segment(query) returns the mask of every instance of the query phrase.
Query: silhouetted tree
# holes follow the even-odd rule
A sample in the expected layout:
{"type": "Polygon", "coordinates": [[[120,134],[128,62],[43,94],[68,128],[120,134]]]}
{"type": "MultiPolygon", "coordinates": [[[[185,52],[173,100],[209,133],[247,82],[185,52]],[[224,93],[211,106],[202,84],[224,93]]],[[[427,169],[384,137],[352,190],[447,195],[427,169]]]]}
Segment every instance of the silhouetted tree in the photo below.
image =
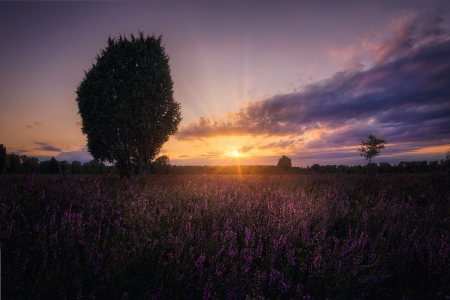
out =
{"type": "Polygon", "coordinates": [[[21,156],[22,168],[23,172],[28,174],[37,171],[39,167],[39,159],[35,157],[27,157],[26,155],[22,155],[24,156],[21,156]]]}
{"type": "Polygon", "coordinates": [[[40,162],[38,169],[38,171],[37,172],[41,174],[48,174],[49,172],[49,165],[50,161],[46,160],[48,161],[44,161],[40,162]]]}
{"type": "Polygon", "coordinates": [[[170,167],[170,161],[168,156],[164,155],[163,155],[159,157],[153,162],[152,163],[152,172],[155,173],[162,173],[166,174],[169,173],[170,167]]]}
{"type": "Polygon", "coordinates": [[[82,132],[87,135],[87,148],[94,158],[104,161],[115,162],[123,175],[133,176],[136,167],[139,174],[147,172],[150,164],[170,135],[175,133],[181,120],[180,104],[173,100],[173,84],[170,73],[169,58],[165,53],[161,37],[149,36],[145,37],[140,31],[136,39],[132,34],[130,40],[120,34],[118,39],[109,37],[107,41],[108,45],[96,58],[96,62],[89,71],[85,73],[85,77],[77,88],[77,102],[82,121],[82,132]]]}
{"type": "Polygon", "coordinates": [[[284,155],[279,159],[277,166],[278,169],[285,172],[291,169],[292,165],[291,159],[284,155]]]}
{"type": "Polygon", "coordinates": [[[74,174],[82,174],[83,172],[83,166],[80,161],[73,161],[71,164],[71,173],[74,174]]]}
{"type": "Polygon", "coordinates": [[[317,173],[320,173],[321,169],[321,166],[318,164],[314,164],[311,166],[311,170],[317,173]]]}
{"type": "Polygon", "coordinates": [[[388,143],[384,140],[376,138],[374,135],[370,134],[367,141],[361,141],[361,148],[357,151],[361,152],[361,156],[365,157],[368,162],[368,166],[371,162],[371,159],[374,157],[379,155],[380,150],[385,148],[384,144],[388,143]]]}
{"type": "Polygon", "coordinates": [[[51,174],[58,174],[60,170],[58,162],[53,156],[52,158],[49,162],[48,169],[48,173],[51,174]]]}
{"type": "Polygon", "coordinates": [[[17,174],[21,173],[21,161],[20,156],[14,153],[9,153],[11,154],[7,154],[7,173],[12,174],[17,174]]]}
{"type": "Polygon", "coordinates": [[[66,160],[62,160],[64,161],[59,162],[59,166],[62,174],[66,174],[70,173],[71,167],[71,166],[66,160]]]}
{"type": "Polygon", "coordinates": [[[2,145],[4,144],[0,144],[0,174],[3,174],[6,168],[6,156],[7,158],[6,148],[2,145]]]}

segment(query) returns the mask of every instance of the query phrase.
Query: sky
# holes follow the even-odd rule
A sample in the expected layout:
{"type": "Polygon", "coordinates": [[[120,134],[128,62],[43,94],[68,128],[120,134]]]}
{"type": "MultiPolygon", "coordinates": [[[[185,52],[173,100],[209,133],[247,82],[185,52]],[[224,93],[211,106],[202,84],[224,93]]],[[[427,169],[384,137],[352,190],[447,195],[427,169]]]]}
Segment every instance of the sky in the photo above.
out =
{"type": "Polygon", "coordinates": [[[92,65],[97,54],[106,47],[108,37],[129,36],[140,31],[147,35],[161,35],[169,61],[174,88],[174,99],[181,104],[182,121],[178,130],[163,147],[160,155],[168,155],[172,165],[276,165],[282,155],[287,155],[295,166],[327,165],[359,165],[368,162],[357,151],[370,134],[387,141],[386,147],[372,162],[429,161],[444,159],[450,144],[450,1],[257,1],[138,1],[60,1],[0,2],[0,143],[7,147],[7,152],[47,159],[53,156],[59,160],[87,162],[92,159],[86,147],[86,138],[81,131],[81,120],[76,101],[76,88],[92,65]]]}

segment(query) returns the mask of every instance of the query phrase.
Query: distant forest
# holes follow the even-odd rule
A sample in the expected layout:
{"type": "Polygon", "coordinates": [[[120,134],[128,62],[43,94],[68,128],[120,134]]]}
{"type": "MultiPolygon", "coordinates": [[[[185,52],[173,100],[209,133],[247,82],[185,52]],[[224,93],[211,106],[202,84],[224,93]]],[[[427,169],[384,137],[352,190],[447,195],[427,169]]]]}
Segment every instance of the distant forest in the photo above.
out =
{"type": "MultiPolygon", "coordinates": [[[[150,165],[150,172],[154,174],[278,174],[282,173],[295,174],[328,174],[332,173],[351,174],[362,174],[376,172],[381,174],[388,173],[424,173],[448,170],[450,167],[450,161],[448,153],[445,160],[427,162],[423,161],[402,162],[393,165],[386,163],[350,166],[344,165],[323,165],[315,164],[311,166],[303,167],[292,167],[287,170],[281,170],[274,165],[209,166],[184,166],[170,165],[168,159],[158,159],[150,165]]],[[[33,172],[43,174],[118,174],[116,167],[106,165],[100,161],[95,159],[85,163],[78,161],[74,161],[70,163],[65,160],[59,161],[53,157],[52,159],[40,162],[38,158],[4,152],[0,154],[0,174],[29,174],[33,172]]]]}

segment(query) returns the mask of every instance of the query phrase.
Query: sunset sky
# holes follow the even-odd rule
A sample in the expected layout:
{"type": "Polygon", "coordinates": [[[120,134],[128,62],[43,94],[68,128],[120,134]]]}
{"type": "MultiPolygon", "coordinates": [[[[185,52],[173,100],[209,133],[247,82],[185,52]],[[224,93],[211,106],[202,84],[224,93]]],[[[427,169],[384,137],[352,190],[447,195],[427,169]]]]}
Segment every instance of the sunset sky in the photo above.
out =
{"type": "Polygon", "coordinates": [[[60,160],[85,162],[92,159],[86,148],[86,138],[81,132],[81,119],[75,99],[77,86],[101,49],[105,48],[107,38],[142,31],[146,34],[162,35],[169,61],[174,88],[174,99],[181,104],[182,121],[178,132],[163,147],[161,154],[168,155],[173,165],[275,165],[282,154],[291,157],[294,166],[321,164],[354,165],[367,163],[357,152],[359,143],[371,133],[389,143],[374,162],[427,161],[443,159],[450,144],[450,1],[425,1],[281,1],[235,1],[111,2],[0,2],[0,143],[7,147],[7,152],[47,159],[53,156],[60,160]]]}

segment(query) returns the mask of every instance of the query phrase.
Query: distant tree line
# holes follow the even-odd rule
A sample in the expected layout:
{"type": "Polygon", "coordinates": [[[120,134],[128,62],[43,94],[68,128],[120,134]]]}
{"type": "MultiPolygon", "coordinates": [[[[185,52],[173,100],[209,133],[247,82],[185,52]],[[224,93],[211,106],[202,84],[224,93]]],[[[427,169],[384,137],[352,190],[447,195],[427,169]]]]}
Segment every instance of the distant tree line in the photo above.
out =
{"type": "MultiPolygon", "coordinates": [[[[65,160],[59,161],[53,157],[49,160],[41,161],[37,158],[13,153],[7,153],[3,144],[0,144],[0,174],[29,174],[33,172],[43,174],[117,174],[119,173],[116,166],[112,165],[106,165],[98,159],[94,159],[88,162],[83,163],[79,161],[74,161],[70,163],[65,160]]],[[[168,156],[162,155],[150,164],[150,173],[170,173],[170,164],[168,156]]]]}
{"type": "Polygon", "coordinates": [[[292,167],[288,169],[280,170],[280,166],[260,165],[224,166],[172,166],[170,173],[179,174],[267,174],[278,174],[281,172],[288,174],[363,174],[376,172],[382,174],[407,173],[424,173],[448,170],[450,167],[450,160],[443,160],[430,162],[424,161],[402,162],[393,165],[386,163],[352,166],[340,165],[323,165],[315,164],[311,166],[303,167],[292,167]]]}
{"type": "MultiPolygon", "coordinates": [[[[445,160],[427,162],[423,161],[401,162],[397,164],[384,163],[352,166],[342,165],[323,165],[315,164],[311,166],[303,167],[293,167],[290,159],[284,156],[279,161],[277,166],[273,165],[252,165],[230,166],[184,166],[170,165],[169,157],[163,155],[154,160],[149,167],[149,173],[156,174],[278,174],[281,172],[289,174],[363,174],[376,172],[382,174],[407,173],[424,173],[448,170],[450,169],[450,153],[448,152],[445,160]]],[[[13,153],[8,154],[2,144],[0,144],[0,174],[28,174],[33,172],[43,174],[120,174],[115,165],[106,165],[101,161],[96,159],[83,163],[79,161],[74,161],[70,163],[65,160],[59,161],[53,157],[49,160],[41,161],[35,157],[30,157],[13,153]]]]}

